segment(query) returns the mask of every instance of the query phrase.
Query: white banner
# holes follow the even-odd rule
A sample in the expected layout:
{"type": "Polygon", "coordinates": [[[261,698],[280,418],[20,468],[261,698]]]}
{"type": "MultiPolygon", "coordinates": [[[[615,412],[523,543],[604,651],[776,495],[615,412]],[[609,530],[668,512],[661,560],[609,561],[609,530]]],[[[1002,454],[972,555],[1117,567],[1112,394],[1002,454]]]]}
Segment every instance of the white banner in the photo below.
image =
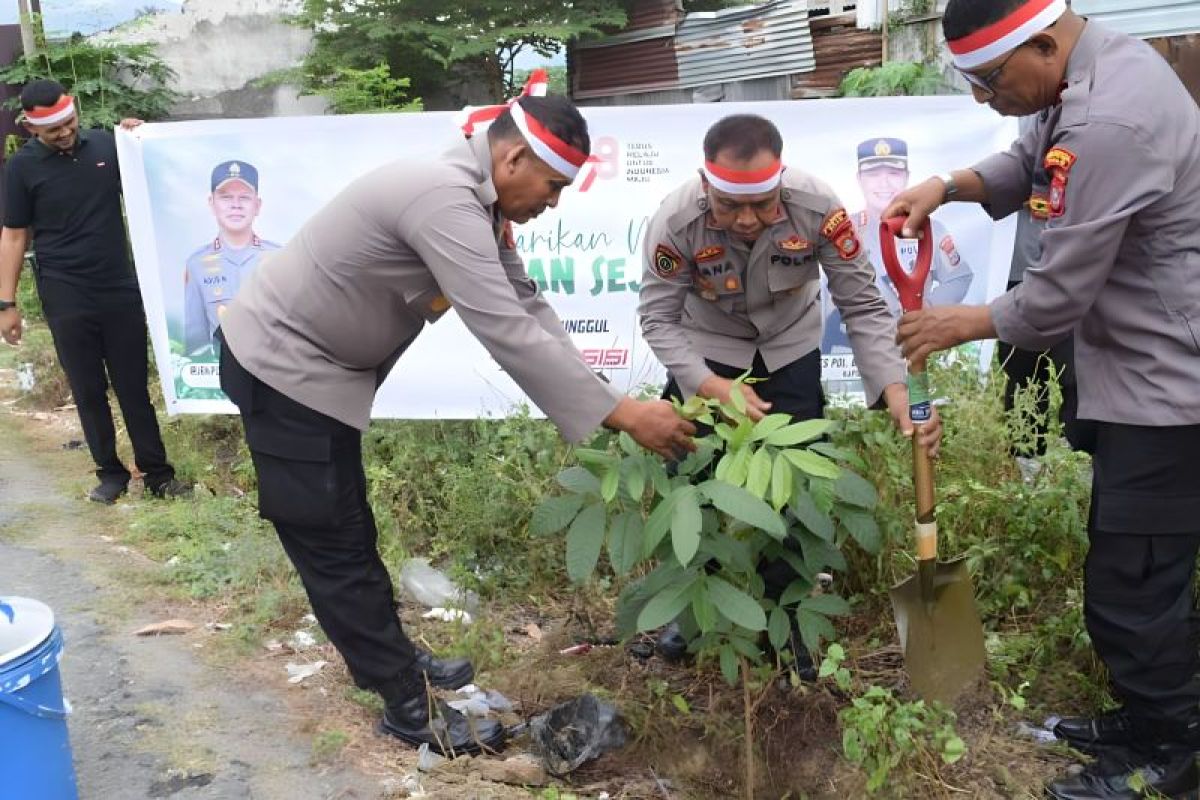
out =
{"type": "MultiPolygon", "coordinates": [[[[909,181],[968,165],[1006,146],[1016,137],[1016,125],[964,96],[584,109],[592,134],[593,158],[554,210],[515,230],[519,252],[589,362],[627,392],[662,385],[665,373],[640,335],[636,315],[644,230],[662,197],[696,172],[702,160],[701,143],[706,127],[724,115],[749,112],[768,116],[785,137],[784,162],[830,182],[857,224],[909,181]]],[[[135,260],[169,413],[233,413],[235,409],[222,395],[209,335],[220,308],[234,296],[241,280],[352,179],[394,159],[434,159],[460,136],[451,113],[203,121],[151,124],[118,135],[121,170],[135,260]]],[[[527,398],[451,313],[422,333],[378,392],[373,414],[379,418],[466,418],[507,413],[527,398]]],[[[982,303],[1005,290],[1011,256],[1013,225],[995,225],[975,206],[954,203],[936,214],[940,267],[931,297],[944,281],[947,302],[982,303]]],[[[829,316],[823,369],[831,392],[854,391],[857,385],[853,357],[838,340],[837,316],[829,316]]],[[[970,352],[986,363],[991,348],[975,346],[970,352]]]]}

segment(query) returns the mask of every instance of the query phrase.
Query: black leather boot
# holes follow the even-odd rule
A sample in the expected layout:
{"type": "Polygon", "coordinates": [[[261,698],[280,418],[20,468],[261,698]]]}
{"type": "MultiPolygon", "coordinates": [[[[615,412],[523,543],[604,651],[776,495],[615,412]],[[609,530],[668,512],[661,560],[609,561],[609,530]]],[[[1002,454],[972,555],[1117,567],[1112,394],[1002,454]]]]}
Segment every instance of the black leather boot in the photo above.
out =
{"type": "Polygon", "coordinates": [[[385,695],[386,706],[381,724],[382,731],[416,748],[427,743],[433,751],[450,758],[478,753],[484,750],[491,752],[498,751],[504,743],[506,731],[498,721],[468,718],[439,700],[432,699],[422,687],[405,696],[385,695]]]}
{"type": "Polygon", "coordinates": [[[1058,800],[1136,800],[1147,796],[1171,798],[1175,800],[1197,800],[1200,796],[1200,773],[1197,768],[1194,750],[1189,747],[1173,747],[1164,746],[1151,749],[1108,751],[1078,774],[1065,777],[1046,786],[1046,796],[1058,800]]]}
{"type": "Polygon", "coordinates": [[[678,622],[671,622],[661,630],[656,641],[655,650],[663,659],[669,662],[679,662],[687,655],[688,647],[688,642],[678,622]]]}
{"type": "Polygon", "coordinates": [[[470,683],[474,677],[473,666],[469,660],[461,658],[457,659],[438,659],[428,652],[418,649],[411,669],[421,672],[432,686],[451,690],[460,688],[470,683]]]}
{"type": "Polygon", "coordinates": [[[1053,733],[1072,747],[1086,753],[1096,753],[1100,748],[1116,746],[1129,746],[1135,743],[1135,737],[1130,719],[1122,707],[1093,717],[1071,717],[1060,720],[1053,728],[1053,733]]]}
{"type": "Polygon", "coordinates": [[[1144,746],[1155,744],[1176,745],[1200,752],[1200,718],[1184,722],[1136,722],[1123,708],[1105,712],[1095,717],[1076,717],[1063,719],[1052,729],[1056,736],[1081,752],[1096,754],[1107,748],[1144,746]]]}

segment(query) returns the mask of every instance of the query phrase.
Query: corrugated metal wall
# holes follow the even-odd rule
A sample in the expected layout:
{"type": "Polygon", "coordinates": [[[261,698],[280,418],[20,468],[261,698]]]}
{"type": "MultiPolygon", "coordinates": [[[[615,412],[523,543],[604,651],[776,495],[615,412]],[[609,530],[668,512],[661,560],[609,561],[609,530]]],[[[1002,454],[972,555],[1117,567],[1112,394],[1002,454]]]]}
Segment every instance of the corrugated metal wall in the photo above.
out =
{"type": "Polygon", "coordinates": [[[757,7],[733,9],[717,12],[687,14],[679,26],[675,38],[680,86],[685,88],[719,82],[728,82],[783,75],[814,70],[815,63],[807,0],[799,2],[777,2],[757,7]]]}
{"type": "Polygon", "coordinates": [[[721,11],[688,14],[677,24],[665,23],[668,0],[646,0],[634,6],[630,16],[639,26],[602,39],[579,42],[568,49],[568,64],[573,96],[577,101],[599,101],[603,98],[620,97],[628,103],[641,103],[630,96],[649,93],[678,102],[702,102],[714,99],[786,99],[790,97],[790,76],[815,69],[814,48],[809,27],[810,0],[783,0],[721,11]],[[753,86],[736,90],[735,85],[752,81],[753,86]]]}
{"type": "Polygon", "coordinates": [[[862,30],[857,27],[854,12],[837,16],[816,17],[809,20],[814,45],[816,70],[793,76],[791,95],[793,99],[817,98],[834,96],[845,75],[853,69],[860,67],[872,67],[881,65],[882,37],[879,31],[862,30]]]}
{"type": "Polygon", "coordinates": [[[1186,2],[1182,0],[1073,0],[1072,7],[1076,12],[1098,21],[1107,26],[1139,38],[1169,37],[1200,32],[1200,2],[1186,2]]]}

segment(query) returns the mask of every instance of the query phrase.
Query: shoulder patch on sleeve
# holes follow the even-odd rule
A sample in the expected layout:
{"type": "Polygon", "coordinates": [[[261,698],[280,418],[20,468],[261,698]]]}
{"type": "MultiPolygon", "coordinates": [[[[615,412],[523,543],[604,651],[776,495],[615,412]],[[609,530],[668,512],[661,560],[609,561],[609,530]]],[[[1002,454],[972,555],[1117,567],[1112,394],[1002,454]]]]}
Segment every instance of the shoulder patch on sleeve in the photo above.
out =
{"type": "Polygon", "coordinates": [[[665,279],[675,278],[680,272],[683,266],[683,259],[673,248],[660,242],[655,249],[653,267],[656,274],[665,279]]]}
{"type": "Polygon", "coordinates": [[[862,249],[860,241],[852,221],[844,208],[838,208],[831,212],[825,219],[821,227],[821,235],[837,248],[841,257],[845,260],[851,260],[858,256],[862,249]]]}
{"type": "Polygon", "coordinates": [[[1044,168],[1048,170],[1059,169],[1068,172],[1077,160],[1077,156],[1069,150],[1061,147],[1054,147],[1046,153],[1044,160],[1044,168]]]}

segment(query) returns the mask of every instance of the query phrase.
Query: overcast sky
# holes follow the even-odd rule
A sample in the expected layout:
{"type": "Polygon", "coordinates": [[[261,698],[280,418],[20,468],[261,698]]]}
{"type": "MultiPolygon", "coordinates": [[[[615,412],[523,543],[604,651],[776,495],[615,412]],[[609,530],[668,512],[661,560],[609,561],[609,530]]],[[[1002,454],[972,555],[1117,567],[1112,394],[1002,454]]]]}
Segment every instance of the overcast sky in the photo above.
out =
{"type": "MultiPolygon", "coordinates": [[[[176,0],[40,0],[46,30],[52,35],[79,32],[89,34],[108,29],[132,18],[142,9],[157,8],[177,11],[181,4],[176,0]]],[[[18,21],[18,0],[0,0],[0,24],[13,24],[18,21]]]]}

